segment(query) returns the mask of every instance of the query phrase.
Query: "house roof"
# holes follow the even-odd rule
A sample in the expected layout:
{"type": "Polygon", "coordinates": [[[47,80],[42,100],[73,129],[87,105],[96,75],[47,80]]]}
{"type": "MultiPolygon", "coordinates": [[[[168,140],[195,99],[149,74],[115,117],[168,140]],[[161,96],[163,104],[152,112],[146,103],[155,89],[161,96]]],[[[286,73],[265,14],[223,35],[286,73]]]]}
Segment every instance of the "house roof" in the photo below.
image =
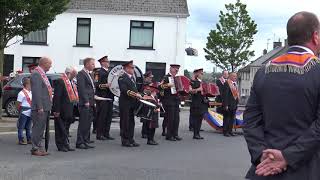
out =
{"type": "Polygon", "coordinates": [[[251,63],[244,67],[239,70],[241,72],[248,72],[250,71],[250,67],[254,66],[255,67],[259,67],[266,64],[267,63],[273,59],[283,54],[288,50],[288,46],[283,46],[285,47],[278,47],[270,51],[266,54],[262,56],[261,56],[251,63]]]}
{"type": "Polygon", "coordinates": [[[187,0],[71,0],[69,5],[68,12],[88,12],[92,13],[115,14],[125,14],[136,15],[157,16],[172,16],[187,17],[189,16],[189,12],[187,4],[187,0]]]}

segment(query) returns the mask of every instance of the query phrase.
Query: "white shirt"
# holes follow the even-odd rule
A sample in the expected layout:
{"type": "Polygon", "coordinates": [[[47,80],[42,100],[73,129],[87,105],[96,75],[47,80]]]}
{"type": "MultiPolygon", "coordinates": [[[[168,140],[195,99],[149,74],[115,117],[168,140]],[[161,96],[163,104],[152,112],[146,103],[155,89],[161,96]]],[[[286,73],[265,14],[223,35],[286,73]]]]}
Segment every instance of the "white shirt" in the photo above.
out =
{"type": "Polygon", "coordinates": [[[303,49],[309,53],[313,55],[315,55],[313,51],[310,49],[306,47],[297,45],[292,46],[290,47],[297,47],[303,49]]]}
{"type": "MultiPolygon", "coordinates": [[[[17,101],[21,103],[21,106],[28,107],[32,108],[31,107],[30,104],[29,104],[25,95],[23,92],[24,91],[20,91],[18,94],[17,101]]],[[[31,109],[24,111],[22,111],[22,115],[23,114],[29,117],[31,116],[31,109]]],[[[32,95],[31,91],[28,91],[27,89],[27,94],[28,94],[31,100],[32,100],[32,95]]]]}
{"type": "Polygon", "coordinates": [[[91,74],[90,76],[90,71],[88,71],[88,70],[84,68],[84,70],[87,74],[88,75],[91,82],[92,86],[95,92],[95,87],[91,74]]]}

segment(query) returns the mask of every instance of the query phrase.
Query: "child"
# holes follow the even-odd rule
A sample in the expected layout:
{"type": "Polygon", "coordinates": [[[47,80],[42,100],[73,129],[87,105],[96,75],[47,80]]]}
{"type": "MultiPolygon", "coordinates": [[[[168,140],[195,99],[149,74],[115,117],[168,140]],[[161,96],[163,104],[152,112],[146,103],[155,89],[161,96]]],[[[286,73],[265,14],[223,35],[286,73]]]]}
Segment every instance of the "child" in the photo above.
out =
{"type": "Polygon", "coordinates": [[[31,125],[31,104],[32,100],[31,87],[31,83],[29,78],[24,78],[23,81],[23,90],[19,92],[17,99],[18,103],[18,107],[19,113],[20,111],[19,118],[17,123],[18,133],[18,144],[20,145],[24,145],[31,144],[31,131],[30,133],[31,125]],[[26,142],[23,136],[23,132],[24,128],[26,131],[26,137],[27,141],[26,142]]]}

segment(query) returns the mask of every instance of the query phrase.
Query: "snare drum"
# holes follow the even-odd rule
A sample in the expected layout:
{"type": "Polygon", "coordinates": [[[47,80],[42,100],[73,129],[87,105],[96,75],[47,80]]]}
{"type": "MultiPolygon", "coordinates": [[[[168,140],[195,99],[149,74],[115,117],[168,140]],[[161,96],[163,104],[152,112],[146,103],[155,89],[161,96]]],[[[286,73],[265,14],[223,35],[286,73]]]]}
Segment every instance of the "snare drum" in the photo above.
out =
{"type": "Polygon", "coordinates": [[[138,117],[143,118],[147,120],[152,120],[152,118],[155,108],[156,110],[156,105],[152,103],[145,100],[139,100],[139,104],[137,110],[136,108],[135,115],[138,117]]]}

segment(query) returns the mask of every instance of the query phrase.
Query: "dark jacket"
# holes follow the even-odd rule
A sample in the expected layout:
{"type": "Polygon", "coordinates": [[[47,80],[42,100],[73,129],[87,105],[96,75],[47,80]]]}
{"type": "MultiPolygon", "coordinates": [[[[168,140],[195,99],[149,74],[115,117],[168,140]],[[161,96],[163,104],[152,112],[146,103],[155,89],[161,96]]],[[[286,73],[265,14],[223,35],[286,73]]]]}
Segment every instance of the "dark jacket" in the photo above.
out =
{"type": "Polygon", "coordinates": [[[53,106],[52,111],[60,113],[60,115],[61,117],[66,119],[71,118],[73,117],[73,113],[74,103],[69,101],[67,90],[64,83],[62,79],[58,79],[60,80],[55,81],[54,85],[54,89],[53,106]]]}
{"type": "Polygon", "coordinates": [[[51,97],[50,97],[48,89],[45,83],[40,74],[36,71],[34,71],[31,76],[31,82],[32,100],[32,110],[37,110],[42,109],[45,111],[51,111],[52,105],[51,97]]]}
{"type": "MultiPolygon", "coordinates": [[[[191,98],[190,113],[193,114],[203,114],[207,112],[208,110],[208,101],[207,97],[204,96],[200,93],[202,92],[198,92],[194,94],[191,94],[191,98]]],[[[191,80],[190,84],[192,89],[196,89],[200,87],[201,86],[201,82],[198,80],[191,80]]]]}
{"type": "Polygon", "coordinates": [[[119,76],[118,82],[121,93],[120,92],[119,102],[121,106],[127,106],[128,108],[131,107],[135,107],[137,102],[136,98],[129,96],[129,91],[137,93],[138,91],[137,87],[134,81],[130,79],[130,78],[127,73],[124,73],[120,78],[119,76]]]}
{"type": "Polygon", "coordinates": [[[163,83],[159,86],[160,89],[161,101],[164,106],[176,106],[178,107],[180,103],[180,100],[178,94],[172,94],[171,92],[171,88],[163,86],[169,83],[169,78],[172,75],[168,74],[164,76],[162,80],[163,83]]]}
{"type": "Polygon", "coordinates": [[[225,110],[227,106],[229,111],[235,111],[237,108],[238,103],[239,99],[240,98],[236,98],[236,100],[233,95],[230,87],[228,83],[229,82],[225,82],[223,87],[222,100],[222,106],[224,109],[225,110]]]}
{"type": "MultiPolygon", "coordinates": [[[[92,83],[88,74],[83,70],[81,70],[77,75],[77,86],[79,98],[79,106],[83,106],[87,103],[89,102],[90,106],[94,106],[94,88],[92,85],[92,83]]],[[[93,82],[93,79],[92,80],[93,82]]]]}
{"type": "Polygon", "coordinates": [[[223,85],[220,79],[217,79],[216,81],[216,85],[217,85],[219,89],[220,95],[219,94],[216,98],[216,102],[222,102],[222,96],[224,88],[224,86],[225,82],[223,85]]]}
{"type": "Polygon", "coordinates": [[[103,68],[100,68],[97,73],[98,73],[98,78],[95,83],[96,89],[96,95],[100,97],[109,98],[113,100],[114,99],[114,95],[113,94],[108,87],[103,87],[103,85],[108,83],[108,79],[109,71],[107,71],[103,68]]]}
{"type": "Polygon", "coordinates": [[[252,165],[248,173],[247,178],[254,180],[319,180],[320,174],[319,168],[320,164],[320,80],[319,76],[320,72],[320,64],[316,63],[308,72],[301,74],[283,72],[273,73],[265,73],[265,68],[261,69],[256,73],[244,116],[244,132],[251,158],[252,165]],[[263,150],[269,148],[281,150],[284,157],[288,163],[288,167],[286,171],[280,175],[268,177],[257,177],[254,172],[256,166],[260,163],[260,159],[263,150]]]}

